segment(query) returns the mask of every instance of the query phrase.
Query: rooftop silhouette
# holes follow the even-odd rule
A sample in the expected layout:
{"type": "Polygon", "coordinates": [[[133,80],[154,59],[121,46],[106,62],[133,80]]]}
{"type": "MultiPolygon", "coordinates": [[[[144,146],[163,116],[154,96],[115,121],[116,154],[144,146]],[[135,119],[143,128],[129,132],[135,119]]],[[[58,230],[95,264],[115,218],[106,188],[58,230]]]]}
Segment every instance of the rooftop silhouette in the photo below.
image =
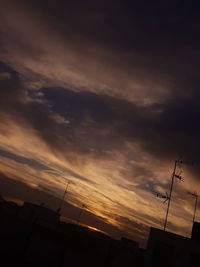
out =
{"type": "Polygon", "coordinates": [[[104,233],[91,228],[85,227],[80,224],[73,224],[60,221],[60,214],[44,206],[44,204],[38,205],[30,203],[24,202],[24,205],[20,206],[13,202],[6,200],[0,196],[0,214],[1,218],[0,225],[0,235],[2,247],[1,254],[2,260],[9,266],[16,264],[23,266],[100,266],[117,266],[156,267],[160,266],[167,267],[190,267],[199,266],[200,244],[200,223],[194,222],[191,238],[189,238],[155,228],[151,228],[149,236],[147,248],[141,249],[138,243],[133,240],[123,237],[119,240],[114,239],[104,233]]]}
{"type": "Polygon", "coordinates": [[[1,217],[0,228],[0,235],[3,246],[2,251],[2,258],[8,266],[15,264],[22,266],[98,266],[121,266],[122,263],[125,266],[142,266],[143,255],[142,257],[143,250],[139,248],[138,243],[125,237],[120,240],[116,240],[99,231],[92,230],[79,224],[62,223],[59,219],[60,214],[51,210],[43,205],[37,205],[25,202],[21,207],[12,202],[8,202],[1,198],[0,205],[0,213],[1,217]]]}

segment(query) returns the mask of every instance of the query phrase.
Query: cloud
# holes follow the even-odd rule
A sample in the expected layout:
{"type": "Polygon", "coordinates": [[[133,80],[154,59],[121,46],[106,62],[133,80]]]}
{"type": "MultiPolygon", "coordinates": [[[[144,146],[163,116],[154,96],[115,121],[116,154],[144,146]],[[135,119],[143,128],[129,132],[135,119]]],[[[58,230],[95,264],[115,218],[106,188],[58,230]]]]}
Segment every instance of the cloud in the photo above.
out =
{"type": "Polygon", "coordinates": [[[0,75],[0,80],[7,80],[11,78],[11,76],[9,72],[1,72],[0,75]]]}
{"type": "MultiPolygon", "coordinates": [[[[14,177],[20,177],[30,185],[48,190],[57,195],[61,195],[67,181],[72,180],[70,199],[72,203],[78,206],[86,202],[90,211],[113,225],[123,228],[127,225],[131,228],[131,221],[137,221],[137,225],[133,225],[133,229],[140,228],[139,223],[158,227],[162,225],[165,208],[153,194],[157,190],[164,192],[168,191],[174,160],[181,155],[183,159],[199,161],[199,90],[198,67],[199,61],[197,27],[198,22],[196,10],[174,1],[167,4],[160,3],[148,5],[148,9],[142,9],[140,4],[133,4],[131,0],[119,7],[118,3],[103,1],[94,4],[90,1],[72,3],[48,1],[48,5],[37,1],[20,1],[16,4],[3,0],[0,19],[2,36],[0,44],[1,51],[0,76],[0,113],[1,123],[0,130],[1,168],[14,177]]],[[[174,231],[178,231],[178,225],[185,225],[180,229],[185,235],[193,204],[184,202],[186,190],[199,189],[199,166],[192,168],[184,166],[185,184],[175,187],[174,198],[178,200],[172,209],[170,225],[174,231]],[[183,207],[177,216],[176,211],[183,207]]],[[[145,225],[141,229],[146,234],[145,225]]]]}
{"type": "Polygon", "coordinates": [[[15,6],[8,1],[4,1],[1,17],[3,27],[3,36],[2,57],[23,73],[29,83],[34,84],[39,82],[51,86],[66,87],[76,91],[81,90],[104,94],[128,100],[139,105],[146,105],[162,101],[169,97],[181,82],[185,80],[186,74],[189,80],[198,78],[196,70],[198,62],[198,46],[191,44],[192,39],[197,41],[197,29],[193,26],[196,19],[195,10],[187,17],[184,4],[179,7],[177,3],[168,5],[148,4],[148,9],[142,9],[140,5],[130,3],[118,6],[112,2],[108,4],[104,2],[94,6],[89,0],[83,6],[78,0],[78,4],[66,3],[62,1],[58,6],[56,2],[51,2],[47,5],[31,1],[28,6],[23,0],[15,6]],[[187,38],[188,34],[193,38],[187,38]]]}
{"type": "MultiPolygon", "coordinates": [[[[163,143],[157,141],[160,131],[156,126],[162,123],[162,117],[165,111],[163,105],[161,110],[160,106],[139,107],[126,101],[104,95],[100,96],[93,93],[83,92],[75,92],[61,88],[41,88],[37,93],[37,98],[40,97],[41,101],[35,101],[35,94],[30,93],[27,101],[28,90],[19,81],[17,92],[20,97],[16,97],[14,82],[20,78],[16,73],[14,79],[9,80],[11,89],[7,103],[14,100],[13,109],[9,109],[6,105],[0,114],[7,117],[1,137],[2,157],[1,165],[5,172],[20,177],[30,186],[34,185],[39,188],[48,188],[56,196],[60,195],[60,189],[64,190],[65,180],[72,180],[70,200],[78,206],[82,202],[87,203],[89,210],[97,216],[102,217],[106,221],[120,228],[122,224],[115,218],[116,214],[128,218],[133,221],[142,221],[147,225],[159,227],[165,214],[161,207],[158,214],[158,203],[153,195],[158,186],[167,191],[169,182],[168,175],[170,171],[168,159],[174,155],[164,142],[167,131],[163,132],[163,143]],[[59,114],[64,120],[69,121],[68,125],[57,123],[51,114],[59,114]],[[47,169],[42,169],[38,166],[43,166],[47,169]],[[131,202],[133,207],[129,208],[131,202]],[[9,134],[9,138],[5,137],[9,134]]],[[[185,210],[179,214],[183,221],[189,220],[184,215],[185,210]]],[[[173,143],[173,131],[169,142],[173,143]]],[[[177,196],[182,196],[180,189],[177,196]]],[[[177,228],[171,224],[172,230],[177,228]]],[[[175,215],[173,220],[178,220],[175,215]]]]}
{"type": "MultiPolygon", "coordinates": [[[[158,73],[156,69],[150,73],[143,62],[143,56],[139,57],[137,51],[126,54],[122,53],[121,56],[113,49],[95,41],[89,37],[85,28],[83,31],[84,35],[77,31],[73,32],[64,30],[63,25],[67,26],[70,22],[74,25],[81,26],[79,20],[73,21],[73,16],[66,16],[55,18],[55,24],[60,22],[59,27],[62,31],[53,31],[54,27],[58,28],[58,25],[51,25],[51,20],[47,25],[48,17],[47,13],[47,21],[41,18],[41,10],[32,11],[14,6],[6,5],[2,11],[2,22],[5,26],[3,33],[4,46],[2,58],[16,67],[26,78],[27,82],[32,84],[39,80],[43,85],[65,87],[70,87],[71,90],[82,90],[119,97],[143,105],[156,102],[160,99],[167,96],[170,83],[172,82],[163,73],[158,73]],[[130,57],[136,63],[130,66],[130,57]],[[15,23],[11,23],[10,16],[12,17],[15,23]],[[18,36],[15,36],[14,32],[18,32],[18,36]],[[27,18],[27,12],[31,14],[27,18]],[[29,33],[31,28],[31,36],[29,33]]],[[[83,19],[92,19],[88,23],[92,24],[92,20],[96,20],[96,16],[89,17],[85,9],[86,14],[83,14],[83,19]]],[[[113,37],[113,29],[110,28],[111,34],[113,37]]]]}

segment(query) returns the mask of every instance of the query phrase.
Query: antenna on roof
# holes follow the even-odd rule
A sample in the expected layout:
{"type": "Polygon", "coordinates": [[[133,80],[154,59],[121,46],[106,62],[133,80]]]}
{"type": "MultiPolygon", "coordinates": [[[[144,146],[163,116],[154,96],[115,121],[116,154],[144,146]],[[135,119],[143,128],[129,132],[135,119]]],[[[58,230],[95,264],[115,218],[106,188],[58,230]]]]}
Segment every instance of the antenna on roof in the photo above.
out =
{"type": "Polygon", "coordinates": [[[80,222],[81,216],[85,208],[86,208],[88,207],[84,204],[82,204],[82,206],[80,210],[80,213],[78,214],[77,223],[78,225],[80,222]]]}
{"type": "Polygon", "coordinates": [[[167,191],[165,195],[162,194],[157,192],[156,195],[159,199],[160,198],[164,199],[163,203],[167,203],[165,202],[169,201],[169,197],[167,191]]]}
{"type": "Polygon", "coordinates": [[[65,197],[68,191],[68,187],[70,183],[70,181],[68,181],[65,189],[63,197],[60,202],[60,204],[57,210],[58,213],[60,213],[61,209],[65,199],[65,197]]]}
{"type": "Polygon", "coordinates": [[[188,192],[188,194],[195,198],[194,212],[193,217],[193,224],[194,224],[196,212],[197,204],[198,200],[198,196],[196,192],[191,193],[193,192],[188,192]]]}
{"type": "Polygon", "coordinates": [[[175,178],[176,179],[180,182],[184,181],[183,177],[181,175],[182,172],[181,167],[182,164],[190,165],[194,165],[194,162],[184,161],[180,159],[176,160],[175,160],[173,172],[171,178],[171,182],[168,203],[166,214],[166,216],[164,226],[164,231],[166,230],[167,224],[168,215],[170,206],[171,199],[173,188],[175,178]]]}

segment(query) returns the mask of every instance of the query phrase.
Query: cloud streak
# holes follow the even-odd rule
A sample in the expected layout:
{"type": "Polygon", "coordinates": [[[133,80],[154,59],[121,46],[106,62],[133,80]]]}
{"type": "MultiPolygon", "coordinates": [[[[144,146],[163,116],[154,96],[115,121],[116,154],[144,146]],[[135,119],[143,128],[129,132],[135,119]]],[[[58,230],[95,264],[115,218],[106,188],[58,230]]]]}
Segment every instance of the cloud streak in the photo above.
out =
{"type": "MultiPolygon", "coordinates": [[[[197,43],[198,20],[194,9],[190,10],[192,15],[188,15],[184,6],[178,7],[178,1],[170,2],[169,7],[163,4],[151,5],[148,10],[142,10],[140,5],[135,6],[128,1],[120,10],[117,4],[103,2],[94,6],[90,1],[86,1],[84,7],[80,2],[76,5],[62,2],[60,7],[51,0],[48,5],[30,0],[28,7],[25,0],[11,6],[11,1],[3,1],[0,20],[2,36],[0,57],[2,61],[0,65],[0,163],[2,172],[16,179],[21,179],[30,186],[47,191],[56,196],[61,196],[67,181],[71,181],[69,201],[77,207],[86,202],[90,212],[131,235],[135,232],[138,239],[143,239],[147,234],[147,226],[162,227],[165,209],[153,194],[155,191],[164,192],[168,191],[173,162],[180,154],[185,159],[199,161],[199,136],[200,128],[198,124],[200,111],[199,104],[199,86],[197,66],[199,58],[197,43]]],[[[174,200],[170,220],[170,230],[189,236],[192,205],[190,200],[186,201],[185,192],[194,188],[199,189],[199,166],[192,168],[184,166],[185,181],[184,185],[175,184],[174,200]]]]}

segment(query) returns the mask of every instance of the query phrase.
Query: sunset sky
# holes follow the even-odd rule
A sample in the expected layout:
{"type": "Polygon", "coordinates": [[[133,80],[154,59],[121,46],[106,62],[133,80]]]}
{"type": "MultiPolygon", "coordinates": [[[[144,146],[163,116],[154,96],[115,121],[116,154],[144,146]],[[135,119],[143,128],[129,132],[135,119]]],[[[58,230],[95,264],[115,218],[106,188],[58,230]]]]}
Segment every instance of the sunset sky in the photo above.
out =
{"type": "MultiPolygon", "coordinates": [[[[1,0],[0,5],[0,169],[1,177],[18,181],[33,189],[61,198],[68,181],[70,182],[67,200],[70,204],[80,208],[84,202],[89,212],[109,225],[122,230],[127,236],[139,241],[145,240],[150,226],[162,228],[167,205],[162,203],[162,199],[156,198],[155,192],[164,193],[169,190],[174,161],[180,157],[184,160],[196,162],[194,166],[182,165],[183,183],[175,182],[167,230],[190,237],[194,202],[188,191],[200,193],[200,81],[199,76],[200,48],[200,7],[195,0],[183,1],[178,0],[160,1],[77,0],[71,1],[1,0]]],[[[0,187],[0,194],[12,197],[12,192],[3,192],[0,187]]],[[[92,221],[88,221],[89,225],[96,227],[92,221]]],[[[199,210],[196,218],[200,220],[199,210]]]]}

